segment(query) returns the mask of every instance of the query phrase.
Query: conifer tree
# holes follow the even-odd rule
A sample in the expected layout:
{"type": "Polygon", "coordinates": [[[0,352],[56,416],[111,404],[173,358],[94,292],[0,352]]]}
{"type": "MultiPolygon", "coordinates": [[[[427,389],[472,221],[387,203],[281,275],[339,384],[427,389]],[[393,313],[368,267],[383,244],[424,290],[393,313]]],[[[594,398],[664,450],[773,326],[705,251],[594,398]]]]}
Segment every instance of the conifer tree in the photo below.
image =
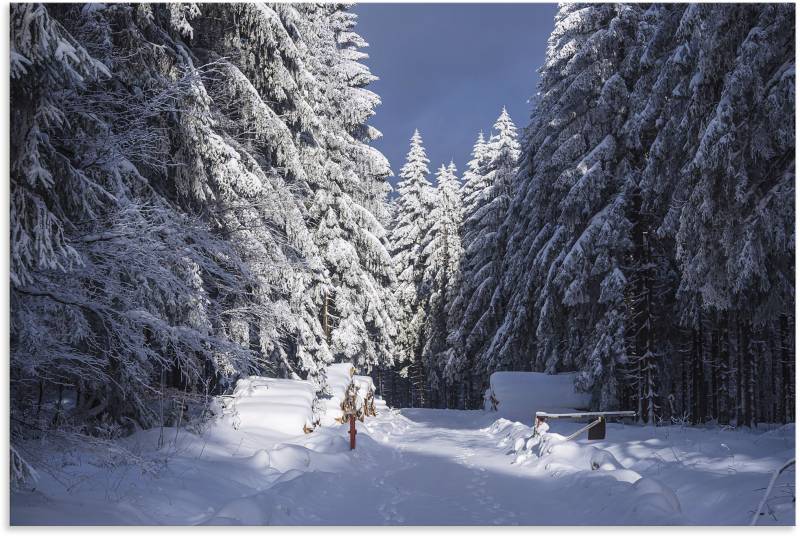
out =
{"type": "Polygon", "coordinates": [[[426,314],[427,302],[423,287],[424,266],[422,253],[425,239],[432,225],[431,214],[435,205],[434,191],[428,179],[429,163],[420,133],[415,129],[405,163],[399,173],[401,179],[397,187],[399,196],[395,203],[394,221],[391,230],[392,257],[396,275],[396,285],[394,291],[396,306],[394,317],[397,329],[395,358],[400,366],[400,374],[411,378],[413,394],[411,403],[424,406],[425,376],[421,355],[423,344],[423,326],[426,314]]]}
{"type": "Polygon", "coordinates": [[[471,407],[477,404],[481,380],[475,378],[485,378],[485,364],[479,362],[478,357],[494,330],[494,324],[500,317],[500,311],[493,307],[493,297],[499,285],[501,265],[505,251],[504,239],[501,228],[506,217],[513,189],[520,149],[515,126],[504,107],[493,128],[493,133],[489,141],[483,146],[476,144],[476,153],[482,151],[483,155],[476,155],[477,171],[468,184],[472,191],[465,200],[466,206],[464,217],[463,240],[462,284],[458,296],[451,307],[452,312],[459,312],[460,318],[449,338],[455,352],[464,356],[464,366],[471,376],[465,391],[466,405],[471,407]]]}
{"type": "Polygon", "coordinates": [[[424,295],[428,295],[427,310],[423,332],[424,345],[422,351],[422,358],[428,374],[428,384],[431,391],[431,405],[454,407],[456,384],[446,382],[444,375],[445,366],[453,353],[446,342],[448,333],[454,327],[455,319],[450,314],[451,306],[454,301],[461,283],[460,265],[462,253],[460,230],[462,221],[461,190],[455,165],[452,161],[446,168],[443,164],[438,170],[435,200],[436,204],[431,214],[432,225],[428,233],[421,253],[424,260],[424,271],[423,275],[424,295]]]}

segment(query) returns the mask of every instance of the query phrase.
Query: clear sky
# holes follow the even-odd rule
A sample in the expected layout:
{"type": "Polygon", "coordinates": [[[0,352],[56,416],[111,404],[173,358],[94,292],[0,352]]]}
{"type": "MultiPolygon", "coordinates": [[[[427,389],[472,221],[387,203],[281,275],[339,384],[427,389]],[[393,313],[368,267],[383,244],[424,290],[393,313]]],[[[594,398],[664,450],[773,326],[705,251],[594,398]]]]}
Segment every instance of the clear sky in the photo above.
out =
{"type": "Polygon", "coordinates": [[[395,176],[403,164],[413,130],[420,129],[431,164],[432,179],[440,164],[455,160],[460,175],[464,169],[479,129],[487,134],[504,105],[519,129],[527,125],[531,111],[528,99],[535,94],[539,68],[543,63],[546,46],[557,8],[556,4],[358,4],[353,9],[359,16],[357,30],[371,46],[363,50],[371,56],[365,62],[380,79],[369,87],[383,99],[371,124],[383,132],[383,138],[374,143],[388,158],[395,176]]]}

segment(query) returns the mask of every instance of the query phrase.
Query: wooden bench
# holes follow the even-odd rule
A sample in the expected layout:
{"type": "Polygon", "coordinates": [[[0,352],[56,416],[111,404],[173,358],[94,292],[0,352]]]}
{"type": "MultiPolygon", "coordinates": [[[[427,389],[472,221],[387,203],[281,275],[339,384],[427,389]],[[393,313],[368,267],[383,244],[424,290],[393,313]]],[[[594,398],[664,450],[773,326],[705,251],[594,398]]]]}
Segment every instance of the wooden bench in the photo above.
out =
{"type": "Polygon", "coordinates": [[[538,432],[539,426],[548,419],[556,419],[567,418],[571,419],[588,418],[593,418],[594,420],[582,428],[567,437],[566,440],[571,440],[588,430],[588,440],[598,440],[605,439],[606,433],[606,428],[605,423],[607,418],[612,417],[636,417],[636,411],[615,411],[593,412],[559,413],[552,413],[541,411],[537,411],[535,417],[535,425],[534,429],[538,432]]]}

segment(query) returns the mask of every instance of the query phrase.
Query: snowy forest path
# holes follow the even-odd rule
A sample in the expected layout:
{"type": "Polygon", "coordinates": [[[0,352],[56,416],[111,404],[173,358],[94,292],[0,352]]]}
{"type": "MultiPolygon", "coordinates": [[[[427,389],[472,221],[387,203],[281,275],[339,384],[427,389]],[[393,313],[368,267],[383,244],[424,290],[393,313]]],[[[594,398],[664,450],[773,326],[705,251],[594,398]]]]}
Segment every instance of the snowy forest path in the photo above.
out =
{"type": "MultiPolygon", "coordinates": [[[[383,435],[384,443],[394,446],[392,453],[392,468],[381,477],[381,482],[414,483],[414,492],[397,486],[395,495],[379,507],[379,511],[392,513],[385,520],[389,523],[431,524],[438,523],[461,524],[513,524],[519,521],[516,513],[505,509],[495,496],[495,488],[505,484],[503,475],[490,471],[485,462],[497,458],[499,452],[493,438],[474,422],[469,412],[451,411],[439,416],[437,411],[406,409],[399,413],[405,425],[401,430],[383,435]]],[[[374,426],[379,433],[381,424],[374,426]]],[[[506,457],[504,464],[510,463],[506,457]]]]}
{"type": "Polygon", "coordinates": [[[357,446],[350,459],[351,467],[334,473],[314,472],[275,485],[260,493],[257,501],[268,524],[441,525],[512,525],[609,524],[621,519],[629,504],[630,485],[616,480],[609,474],[592,473],[592,478],[582,479],[570,475],[512,465],[511,447],[489,430],[493,417],[479,411],[403,409],[389,411],[358,425],[357,446]],[[577,495],[581,497],[580,505],[574,501],[577,495]]]}
{"type": "MultiPolygon", "coordinates": [[[[571,442],[558,452],[516,463],[515,444],[531,430],[526,425],[501,418],[494,412],[423,409],[386,409],[358,424],[357,449],[349,451],[347,425],[323,426],[310,434],[280,438],[246,426],[236,429],[222,419],[202,434],[180,433],[178,444],[153,451],[159,431],[155,429],[140,432],[125,442],[145,459],[164,462],[157,474],[143,475],[139,464],[95,465],[87,452],[79,465],[65,457],[63,475],[74,486],[68,489],[43,473],[41,487],[34,492],[13,494],[14,524],[48,523],[141,524],[326,525],[589,525],[664,523],[740,524],[749,521],[773,470],[794,455],[794,426],[789,426],[762,433],[686,427],[651,428],[610,423],[608,439],[587,444],[585,440],[571,442]],[[622,467],[590,470],[590,461],[600,450],[614,456],[622,467]],[[672,499],[679,501],[679,511],[670,510],[672,499]],[[665,494],[656,480],[673,491],[665,494]]],[[[769,502],[769,512],[758,524],[794,524],[793,473],[785,477],[769,502]]],[[[552,432],[566,434],[579,424],[553,423],[552,432]]]]}

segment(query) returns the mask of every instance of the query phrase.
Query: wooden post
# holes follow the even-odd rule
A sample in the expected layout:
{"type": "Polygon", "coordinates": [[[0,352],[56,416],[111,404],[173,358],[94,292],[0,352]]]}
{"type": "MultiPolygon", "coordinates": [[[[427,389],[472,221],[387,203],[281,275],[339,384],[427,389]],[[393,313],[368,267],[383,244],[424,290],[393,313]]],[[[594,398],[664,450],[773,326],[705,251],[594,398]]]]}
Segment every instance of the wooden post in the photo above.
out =
{"type": "Polygon", "coordinates": [[[536,417],[535,415],[535,425],[534,429],[538,431],[539,426],[544,423],[546,422],[546,417],[537,415],[536,417]]]}
{"type": "Polygon", "coordinates": [[[349,432],[350,436],[350,450],[354,450],[356,445],[356,432],[355,415],[351,413],[349,416],[350,430],[349,432]]]}

